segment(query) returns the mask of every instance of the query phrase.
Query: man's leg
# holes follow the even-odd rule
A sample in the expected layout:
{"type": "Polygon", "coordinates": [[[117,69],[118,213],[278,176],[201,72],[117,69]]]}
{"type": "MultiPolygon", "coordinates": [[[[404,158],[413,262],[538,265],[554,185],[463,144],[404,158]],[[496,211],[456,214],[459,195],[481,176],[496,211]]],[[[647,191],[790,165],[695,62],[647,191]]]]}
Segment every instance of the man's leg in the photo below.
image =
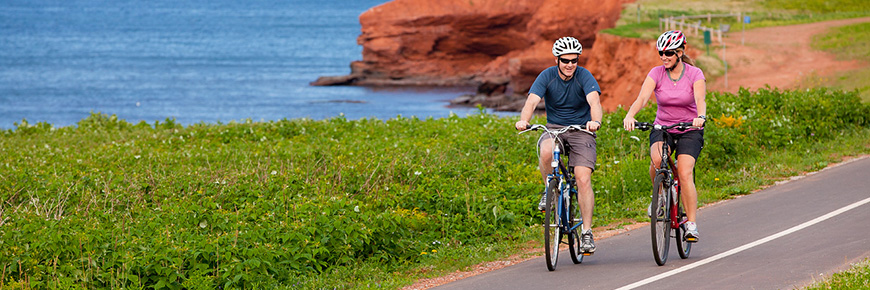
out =
{"type": "MultiPolygon", "coordinates": [[[[545,188],[547,183],[546,176],[550,173],[552,169],[551,164],[553,157],[553,149],[554,145],[551,139],[547,139],[540,141],[540,153],[539,168],[545,188]]],[[[543,211],[546,207],[546,192],[542,191],[541,194],[542,195],[538,205],[538,210],[543,211]]]]}
{"type": "Polygon", "coordinates": [[[591,177],[592,171],[590,168],[583,166],[575,166],[574,170],[578,191],[578,201],[580,204],[581,212],[583,220],[583,231],[588,230],[592,228],[592,222],[594,206],[594,193],[591,184],[591,177]]]}
{"type": "Polygon", "coordinates": [[[595,246],[593,236],[591,231],[592,225],[594,206],[594,193],[591,184],[591,179],[592,169],[584,166],[575,166],[574,170],[578,191],[578,201],[580,205],[581,213],[583,219],[583,223],[581,231],[581,247],[584,252],[591,254],[595,252],[595,246]]]}

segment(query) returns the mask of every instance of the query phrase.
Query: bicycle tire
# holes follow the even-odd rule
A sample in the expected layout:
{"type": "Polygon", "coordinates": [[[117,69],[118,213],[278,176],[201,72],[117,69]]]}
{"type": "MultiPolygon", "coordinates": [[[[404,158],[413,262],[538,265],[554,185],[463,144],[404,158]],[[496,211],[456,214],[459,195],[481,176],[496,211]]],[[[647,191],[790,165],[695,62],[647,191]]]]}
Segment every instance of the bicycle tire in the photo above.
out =
{"type": "Polygon", "coordinates": [[[581,246],[581,242],[578,230],[582,230],[582,217],[580,209],[578,197],[576,192],[572,192],[570,195],[570,202],[568,206],[568,228],[571,229],[568,235],[569,252],[573,263],[576,264],[581,264],[584,256],[581,246]]]}
{"type": "Polygon", "coordinates": [[[555,178],[549,182],[546,191],[547,197],[543,225],[545,258],[546,260],[548,270],[554,272],[558,258],[559,247],[561,236],[561,221],[559,218],[556,207],[557,201],[556,199],[559,194],[559,188],[560,182],[555,178]]]}
{"type": "Polygon", "coordinates": [[[679,226],[675,230],[675,238],[678,251],[680,258],[684,259],[688,258],[691,251],[692,243],[688,242],[684,237],[685,229],[685,224],[687,217],[682,202],[680,198],[678,198],[677,204],[678,212],[677,210],[678,222],[679,226]]]}
{"type": "Polygon", "coordinates": [[[651,213],[650,218],[651,238],[653,253],[656,263],[660,266],[664,265],[667,261],[669,249],[669,241],[671,232],[671,228],[669,216],[670,205],[667,182],[667,178],[665,174],[661,173],[656,175],[653,184],[653,192],[651,200],[651,213]]]}

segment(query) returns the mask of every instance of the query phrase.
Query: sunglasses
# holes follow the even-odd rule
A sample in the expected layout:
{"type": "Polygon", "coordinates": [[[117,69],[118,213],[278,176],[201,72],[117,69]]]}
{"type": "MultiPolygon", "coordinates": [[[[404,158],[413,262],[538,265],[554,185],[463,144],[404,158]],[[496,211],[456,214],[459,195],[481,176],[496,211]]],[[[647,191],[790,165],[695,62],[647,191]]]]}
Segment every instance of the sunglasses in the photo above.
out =
{"type": "Polygon", "coordinates": [[[577,58],[572,59],[568,59],[562,58],[560,56],[559,61],[563,64],[575,63],[574,64],[578,63],[579,57],[577,58]]]}
{"type": "Polygon", "coordinates": [[[671,57],[677,54],[675,50],[668,50],[666,51],[658,51],[658,53],[661,57],[662,55],[666,56],[671,57]]]}

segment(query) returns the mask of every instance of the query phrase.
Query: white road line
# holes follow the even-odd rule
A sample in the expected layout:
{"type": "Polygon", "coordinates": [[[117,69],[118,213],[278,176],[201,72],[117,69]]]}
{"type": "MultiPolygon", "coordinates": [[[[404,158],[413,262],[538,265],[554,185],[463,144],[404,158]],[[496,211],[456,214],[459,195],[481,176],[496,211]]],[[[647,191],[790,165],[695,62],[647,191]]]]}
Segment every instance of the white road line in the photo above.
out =
{"type": "Polygon", "coordinates": [[[798,231],[823,221],[870,202],[870,197],[844,207],[804,223],[756,241],[702,260],[673,270],[618,288],[617,290],[625,290],[632,289],[663,279],[691,269],[696,268],[723,258],[743,251],[781,237],[798,231]]]}

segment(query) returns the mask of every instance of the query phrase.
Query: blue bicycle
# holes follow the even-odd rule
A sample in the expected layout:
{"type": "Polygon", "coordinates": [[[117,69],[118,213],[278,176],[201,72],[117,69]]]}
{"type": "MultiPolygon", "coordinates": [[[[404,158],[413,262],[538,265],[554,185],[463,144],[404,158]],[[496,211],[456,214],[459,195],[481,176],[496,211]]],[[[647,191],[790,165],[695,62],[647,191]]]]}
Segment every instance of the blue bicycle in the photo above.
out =
{"type": "Polygon", "coordinates": [[[562,154],[562,151],[569,152],[568,147],[558,136],[569,131],[580,131],[595,135],[593,132],[587,131],[583,125],[573,125],[554,130],[551,130],[543,125],[535,124],[529,126],[527,130],[521,131],[520,134],[530,131],[543,130],[553,138],[549,139],[554,143],[553,157],[552,161],[553,172],[546,176],[546,206],[544,212],[543,228],[545,256],[548,270],[554,271],[557,263],[560,244],[567,244],[573,262],[577,264],[581,263],[584,255],[591,255],[582,250],[578,230],[583,223],[579,205],[575,179],[572,167],[565,167],[568,162],[568,154],[562,154]]]}

